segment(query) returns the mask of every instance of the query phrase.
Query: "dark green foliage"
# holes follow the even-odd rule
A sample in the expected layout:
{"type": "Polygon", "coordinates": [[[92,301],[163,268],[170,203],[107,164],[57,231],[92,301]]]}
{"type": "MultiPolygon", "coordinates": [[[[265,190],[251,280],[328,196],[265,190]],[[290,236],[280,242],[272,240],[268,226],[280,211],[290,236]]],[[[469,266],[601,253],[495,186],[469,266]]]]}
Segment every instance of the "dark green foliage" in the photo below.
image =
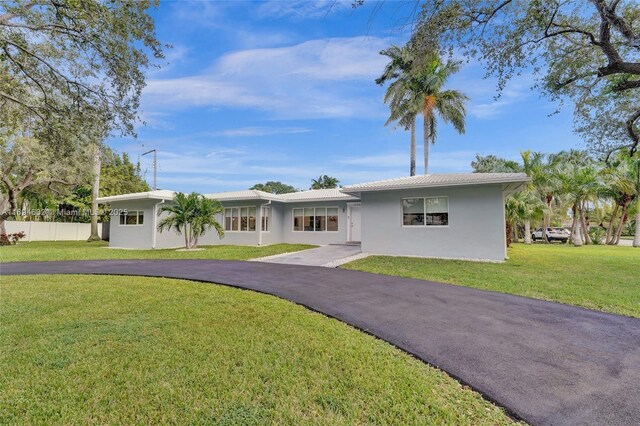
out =
{"type": "Polygon", "coordinates": [[[158,222],[158,229],[161,233],[166,230],[173,230],[184,235],[186,248],[191,249],[196,247],[198,243],[198,238],[206,233],[209,229],[213,228],[217,233],[219,238],[224,237],[224,231],[222,225],[216,220],[216,216],[224,211],[222,204],[218,201],[207,198],[200,194],[194,192],[188,195],[181,193],[177,193],[173,201],[162,206],[161,212],[170,214],[158,222]]]}
{"type": "Polygon", "coordinates": [[[296,192],[297,190],[296,188],[290,185],[285,184],[279,181],[269,181],[263,184],[261,183],[256,184],[248,189],[254,190],[258,190],[274,194],[283,194],[296,192]]]}
{"type": "Polygon", "coordinates": [[[316,179],[312,179],[312,183],[310,189],[314,190],[321,189],[330,189],[337,188],[340,182],[338,179],[327,175],[321,175],[316,179]]]}

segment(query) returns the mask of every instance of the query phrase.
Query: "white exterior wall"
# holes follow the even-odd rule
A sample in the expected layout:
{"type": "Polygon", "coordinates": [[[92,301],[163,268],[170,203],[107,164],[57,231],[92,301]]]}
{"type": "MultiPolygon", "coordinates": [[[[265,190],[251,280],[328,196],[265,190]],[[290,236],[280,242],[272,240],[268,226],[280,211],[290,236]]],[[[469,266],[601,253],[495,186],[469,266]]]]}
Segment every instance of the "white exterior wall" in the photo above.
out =
{"type": "Polygon", "coordinates": [[[110,234],[109,247],[148,249],[153,247],[153,208],[157,200],[136,200],[134,201],[123,201],[110,203],[110,209],[114,211],[125,209],[129,211],[138,210],[144,211],[144,221],[143,225],[120,225],[119,218],[117,215],[111,216],[110,221],[110,234]]]}
{"type": "Polygon", "coordinates": [[[475,186],[386,191],[363,193],[361,198],[362,230],[362,251],[366,253],[446,258],[478,259],[497,261],[504,261],[506,254],[504,203],[503,194],[501,185],[479,185],[475,186]],[[402,226],[402,199],[416,197],[437,197],[446,195],[449,199],[449,225],[441,227],[435,226],[402,226]]]}

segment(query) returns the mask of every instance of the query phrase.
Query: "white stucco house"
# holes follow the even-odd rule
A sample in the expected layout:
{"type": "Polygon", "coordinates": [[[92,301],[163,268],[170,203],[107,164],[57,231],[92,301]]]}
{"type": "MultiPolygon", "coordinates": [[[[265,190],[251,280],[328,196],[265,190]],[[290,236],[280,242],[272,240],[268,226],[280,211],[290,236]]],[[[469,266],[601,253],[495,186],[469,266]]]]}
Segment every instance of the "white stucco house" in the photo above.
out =
{"type": "MultiPolygon", "coordinates": [[[[236,245],[265,245],[279,243],[305,243],[318,245],[360,243],[364,253],[478,260],[503,261],[506,255],[504,199],[507,194],[518,191],[530,179],[523,173],[469,173],[465,174],[434,174],[383,180],[346,186],[339,189],[312,190],[280,195],[254,190],[247,190],[206,194],[210,198],[220,201],[225,208],[219,219],[225,230],[225,238],[219,239],[214,231],[200,238],[199,245],[231,244],[236,245]]],[[[159,233],[157,229],[162,204],[172,202],[175,192],[168,189],[98,198],[99,203],[109,203],[113,214],[110,224],[110,247],[147,249],[179,247],[183,245],[183,237],[172,231],[159,233]]]]}

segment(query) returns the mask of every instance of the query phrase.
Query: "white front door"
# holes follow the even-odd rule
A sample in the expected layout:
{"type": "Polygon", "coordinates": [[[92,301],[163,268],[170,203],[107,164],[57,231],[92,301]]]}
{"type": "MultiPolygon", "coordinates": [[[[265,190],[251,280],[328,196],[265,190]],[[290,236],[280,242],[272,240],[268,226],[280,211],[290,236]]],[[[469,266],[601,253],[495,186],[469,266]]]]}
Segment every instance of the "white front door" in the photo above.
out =
{"type": "Polygon", "coordinates": [[[349,208],[349,233],[348,237],[349,241],[354,242],[361,242],[361,209],[359,205],[350,205],[349,208]]]}

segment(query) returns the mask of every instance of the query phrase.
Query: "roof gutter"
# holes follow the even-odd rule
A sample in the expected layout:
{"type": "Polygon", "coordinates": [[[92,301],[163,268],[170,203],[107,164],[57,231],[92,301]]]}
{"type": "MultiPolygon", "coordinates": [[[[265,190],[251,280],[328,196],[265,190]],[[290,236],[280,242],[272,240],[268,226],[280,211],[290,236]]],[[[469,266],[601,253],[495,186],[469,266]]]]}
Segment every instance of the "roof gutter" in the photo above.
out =
{"type": "Polygon", "coordinates": [[[354,188],[352,189],[344,188],[340,191],[346,194],[357,196],[356,194],[359,194],[363,192],[372,192],[396,190],[411,189],[423,189],[447,187],[467,186],[484,185],[492,185],[516,183],[524,184],[530,181],[531,179],[516,179],[512,180],[489,181],[477,182],[466,182],[454,183],[450,182],[425,185],[416,184],[414,185],[398,185],[394,186],[362,188],[354,188]]]}

